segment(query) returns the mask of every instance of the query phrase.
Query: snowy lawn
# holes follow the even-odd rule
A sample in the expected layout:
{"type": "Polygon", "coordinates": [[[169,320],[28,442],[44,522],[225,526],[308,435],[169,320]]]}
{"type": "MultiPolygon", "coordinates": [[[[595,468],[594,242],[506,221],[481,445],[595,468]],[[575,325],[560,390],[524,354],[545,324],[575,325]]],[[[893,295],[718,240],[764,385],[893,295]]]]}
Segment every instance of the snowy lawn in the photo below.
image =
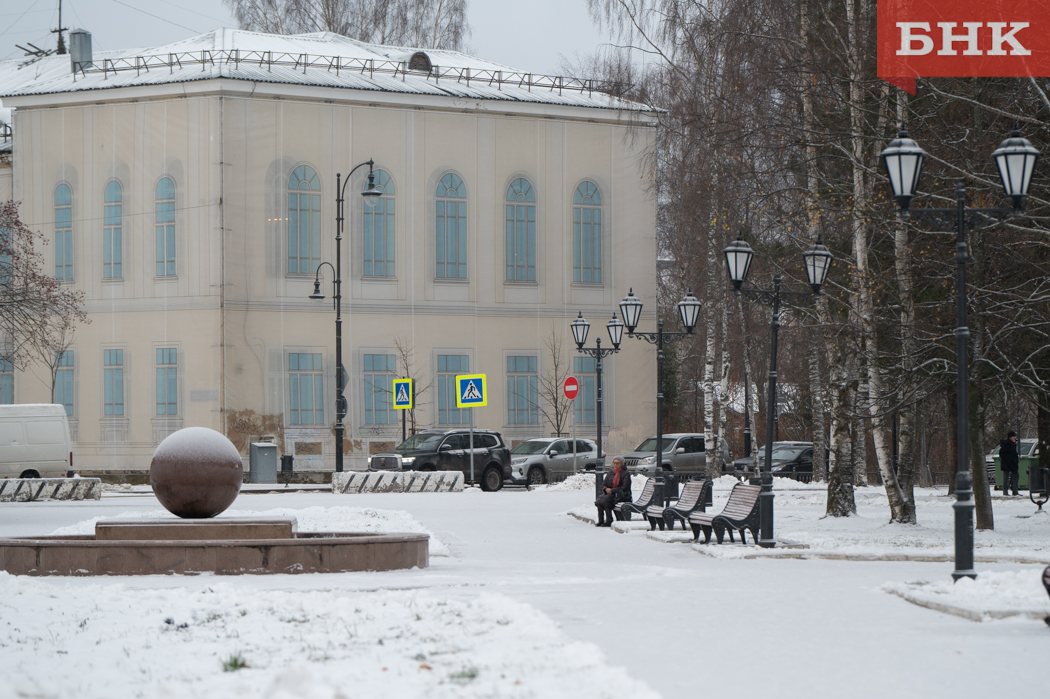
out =
{"type": "Polygon", "coordinates": [[[0,677],[1,697],[252,697],[323,699],[346,697],[479,697],[614,696],[622,692],[642,698],[659,696],[618,668],[609,666],[597,646],[568,638],[550,619],[529,606],[497,594],[482,594],[472,601],[448,600],[424,591],[357,593],[338,589],[301,592],[254,590],[235,579],[215,580],[203,589],[133,589],[109,582],[72,587],[60,580],[17,577],[0,572],[0,641],[7,670],[0,677]]]}
{"type": "MultiPolygon", "coordinates": [[[[902,559],[952,560],[954,555],[954,498],[947,495],[945,488],[915,488],[918,525],[889,524],[889,508],[884,489],[872,486],[855,489],[857,515],[845,518],[826,517],[826,484],[805,484],[779,479],[774,482],[775,506],[775,537],[783,545],[773,549],[759,549],[748,539],[750,545],[730,544],[727,534],[724,544],[698,544],[694,549],[704,555],[720,558],[786,557],[846,557],[860,559],[902,559]]],[[[976,531],[975,554],[978,563],[999,560],[1050,564],[1050,514],[1033,515],[1037,508],[1026,498],[993,497],[994,531],[976,531]]],[[[713,512],[721,512],[737,479],[722,477],[714,481],[713,512]]],[[[648,538],[663,542],[688,543],[692,537],[679,531],[647,534],[648,538]]],[[[589,503],[570,509],[569,514],[586,523],[595,522],[596,509],[589,503]]],[[[635,517],[636,521],[616,524],[613,529],[623,532],[648,532],[648,527],[635,517]]],[[[634,492],[640,492],[641,484],[632,480],[634,492]]]]}
{"type": "Polygon", "coordinates": [[[1038,571],[1020,572],[992,572],[980,574],[977,579],[963,578],[954,583],[949,580],[941,580],[933,582],[888,583],[882,587],[887,592],[898,595],[916,604],[978,621],[1016,616],[1025,616],[1041,620],[1050,616],[1050,598],[1043,586],[1038,571]]]}
{"type": "MultiPolygon", "coordinates": [[[[582,476],[576,484],[482,493],[474,487],[461,493],[333,495],[325,492],[240,493],[230,516],[296,516],[300,530],[426,531],[447,550],[426,569],[323,575],[49,578],[0,576],[0,650],[6,662],[0,697],[337,697],[616,697],[679,696],[788,697],[1042,697],[1046,690],[1026,672],[1001,672],[1004,657],[1016,668],[1040,667],[1050,655],[1050,631],[1038,618],[1040,564],[978,562],[978,581],[950,585],[951,560],[731,559],[699,555],[692,545],[661,544],[637,533],[618,534],[566,516],[568,509],[593,518],[593,476],[582,476]],[[991,623],[978,623],[906,602],[900,592],[979,612],[991,623]],[[995,617],[1004,610],[1032,612],[1001,621],[995,617]],[[681,642],[653,642],[671,635],[681,642]],[[727,652],[753,646],[755,653],[727,652]]],[[[870,550],[885,556],[940,547],[950,554],[952,501],[936,491],[920,492],[919,527],[890,527],[881,489],[858,490],[859,517],[823,519],[823,488],[777,482],[777,536],[844,550],[870,550]]],[[[59,531],[91,531],[98,517],[166,516],[150,495],[112,494],[91,502],[10,503],[0,506],[0,536],[30,536],[59,531]]],[[[982,548],[1045,556],[1048,537],[1026,501],[995,499],[997,531],[977,534],[982,548]]],[[[720,509],[732,484],[716,485],[715,508],[720,509]]],[[[738,545],[700,547],[709,551],[756,552],[738,545]]]]}

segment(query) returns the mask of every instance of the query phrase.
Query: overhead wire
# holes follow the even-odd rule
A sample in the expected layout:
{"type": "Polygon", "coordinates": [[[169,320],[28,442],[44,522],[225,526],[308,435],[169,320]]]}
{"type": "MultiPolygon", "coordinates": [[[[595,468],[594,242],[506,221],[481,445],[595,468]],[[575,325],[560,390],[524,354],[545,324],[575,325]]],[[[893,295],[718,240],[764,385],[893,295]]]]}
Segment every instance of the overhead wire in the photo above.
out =
{"type": "Polygon", "coordinates": [[[2,32],[0,32],[0,37],[2,37],[8,33],[34,6],[38,4],[39,0],[34,0],[34,2],[15,20],[2,32]]]}
{"type": "Polygon", "coordinates": [[[202,33],[199,30],[183,25],[146,11],[124,2],[121,0],[111,0],[114,2],[151,17],[158,19],[162,21],[198,34],[202,33]]]}

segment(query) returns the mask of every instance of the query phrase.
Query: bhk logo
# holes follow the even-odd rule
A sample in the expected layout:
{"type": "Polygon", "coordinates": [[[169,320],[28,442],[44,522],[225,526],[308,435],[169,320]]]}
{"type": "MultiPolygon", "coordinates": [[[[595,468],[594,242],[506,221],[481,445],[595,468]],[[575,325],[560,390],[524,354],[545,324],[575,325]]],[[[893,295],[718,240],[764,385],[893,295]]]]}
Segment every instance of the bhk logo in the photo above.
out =
{"type": "Polygon", "coordinates": [[[916,77],[1011,77],[1050,76],[1050,0],[878,0],[878,76],[914,94],[916,77]]]}
{"type": "MultiPolygon", "coordinates": [[[[961,34],[954,33],[958,23],[954,22],[938,22],[936,26],[940,29],[940,48],[935,55],[942,56],[955,56],[960,54],[955,48],[956,44],[962,44],[965,48],[961,55],[969,56],[992,55],[1031,55],[1031,51],[1027,50],[1019,41],[1016,36],[1019,31],[1030,26],[1028,22],[1011,22],[1007,31],[1007,22],[991,22],[986,24],[979,22],[962,22],[965,32],[961,34]],[[991,48],[985,52],[980,49],[979,30],[986,27],[991,33],[991,48]]],[[[897,22],[896,25],[900,32],[900,47],[895,54],[899,56],[917,56],[930,54],[935,48],[934,38],[929,35],[930,22],[897,22]]]]}

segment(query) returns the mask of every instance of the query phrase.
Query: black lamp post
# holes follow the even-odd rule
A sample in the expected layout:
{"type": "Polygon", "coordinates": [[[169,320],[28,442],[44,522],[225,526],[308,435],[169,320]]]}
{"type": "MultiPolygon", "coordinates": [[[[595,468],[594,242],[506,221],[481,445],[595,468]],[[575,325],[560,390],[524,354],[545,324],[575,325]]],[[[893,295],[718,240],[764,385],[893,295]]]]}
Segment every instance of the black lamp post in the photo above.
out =
{"type": "MultiPolygon", "coordinates": [[[[1004,192],[1011,200],[1013,208],[970,208],[965,205],[966,188],[960,184],[956,189],[956,206],[948,208],[929,208],[909,210],[909,205],[916,192],[926,154],[904,129],[881,153],[899,209],[899,214],[904,220],[913,217],[936,219],[949,226],[954,218],[957,237],[956,247],[957,339],[957,473],[969,473],[968,414],[968,343],[966,279],[967,250],[966,237],[967,226],[977,221],[997,222],[1022,215],[1025,200],[1039,152],[1015,129],[992,155],[999,171],[1004,192]]],[[[972,571],[967,571],[964,577],[977,577],[972,571]]]]}
{"type": "MultiPolygon", "coordinates": [[[[772,306],[770,360],[764,459],[760,471],[761,492],[759,498],[760,537],[758,542],[759,546],[769,548],[775,546],[774,531],[774,517],[771,468],[775,413],[777,408],[777,362],[779,318],[781,297],[806,297],[806,293],[781,291],[781,274],[774,275],[774,286],[772,291],[747,289],[741,289],[749,271],[754,254],[748,243],[739,236],[724,249],[729,276],[734,286],[735,293],[758,299],[762,303],[772,306]]],[[[813,296],[818,295],[828,272],[833,257],[818,237],[817,242],[803,253],[804,265],[813,296]]]]}
{"type": "Polygon", "coordinates": [[[570,325],[579,353],[596,358],[596,431],[597,461],[595,470],[596,480],[596,497],[601,495],[604,466],[604,455],[602,443],[602,371],[603,357],[618,352],[623,330],[623,324],[614,315],[606,326],[612,345],[612,349],[601,349],[601,337],[596,338],[596,348],[587,348],[583,346],[586,341],[590,325],[580,311],[577,318],[570,325]]]}
{"type": "Polygon", "coordinates": [[[341,175],[337,173],[336,226],[336,236],[335,265],[325,261],[319,264],[315,273],[314,291],[309,295],[309,299],[322,300],[326,297],[320,291],[320,268],[325,265],[332,267],[334,275],[333,286],[334,307],[336,311],[335,328],[336,350],[336,423],[335,427],[336,449],[336,472],[343,472],[343,445],[344,431],[343,420],[347,411],[344,389],[345,372],[342,361],[341,276],[341,246],[344,216],[343,207],[345,189],[354,171],[365,165],[369,166],[368,185],[361,195],[367,198],[378,197],[383,193],[375,187],[373,169],[374,161],[370,159],[352,168],[345,181],[341,181],[341,175]]]}
{"type": "Polygon", "coordinates": [[[687,336],[691,336],[696,324],[701,304],[690,292],[677,304],[682,324],[687,332],[664,332],[662,319],[657,322],[658,329],[656,333],[635,332],[640,316],[643,304],[633,293],[633,287],[619,305],[628,336],[654,344],[657,348],[657,378],[656,453],[654,457],[654,501],[667,505],[669,500],[664,491],[665,483],[663,478],[662,457],[663,438],[662,423],[662,382],[663,348],[665,343],[671,343],[687,336]]]}

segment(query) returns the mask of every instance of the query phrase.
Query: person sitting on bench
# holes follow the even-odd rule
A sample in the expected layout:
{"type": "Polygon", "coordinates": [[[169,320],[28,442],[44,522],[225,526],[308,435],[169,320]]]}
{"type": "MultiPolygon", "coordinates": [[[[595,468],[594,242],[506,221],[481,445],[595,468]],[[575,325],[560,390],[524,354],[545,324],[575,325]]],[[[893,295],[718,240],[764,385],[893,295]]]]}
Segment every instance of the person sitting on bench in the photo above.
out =
{"type": "Polygon", "coordinates": [[[619,502],[628,502],[632,500],[631,485],[631,477],[624,467],[624,459],[617,455],[613,460],[613,470],[606,473],[603,481],[602,492],[595,501],[598,512],[598,521],[595,526],[604,527],[610,527],[613,521],[613,506],[619,502]]]}

